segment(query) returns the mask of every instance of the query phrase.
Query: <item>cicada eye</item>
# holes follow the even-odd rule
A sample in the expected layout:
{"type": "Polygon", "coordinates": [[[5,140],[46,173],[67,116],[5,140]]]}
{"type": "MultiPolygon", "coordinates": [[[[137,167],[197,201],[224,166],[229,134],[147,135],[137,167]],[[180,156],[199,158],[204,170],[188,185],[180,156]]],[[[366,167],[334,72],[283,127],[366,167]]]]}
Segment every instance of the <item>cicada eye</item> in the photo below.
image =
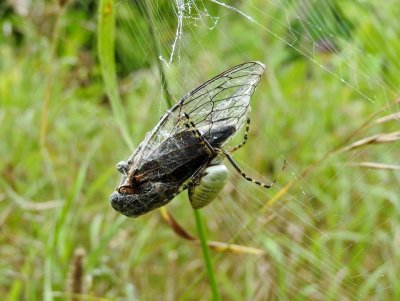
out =
{"type": "Polygon", "coordinates": [[[121,174],[126,175],[128,173],[129,169],[129,162],[125,161],[120,161],[116,166],[117,169],[121,174]]]}

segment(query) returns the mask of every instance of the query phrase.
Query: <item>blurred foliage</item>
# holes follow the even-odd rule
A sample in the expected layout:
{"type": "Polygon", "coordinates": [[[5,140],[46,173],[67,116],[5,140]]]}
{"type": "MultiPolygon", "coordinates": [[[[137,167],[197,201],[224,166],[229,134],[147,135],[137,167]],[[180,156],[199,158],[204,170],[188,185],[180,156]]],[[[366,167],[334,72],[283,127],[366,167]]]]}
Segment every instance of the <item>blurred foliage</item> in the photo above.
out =
{"type": "MultiPolygon", "coordinates": [[[[253,98],[252,124],[248,144],[234,156],[251,175],[274,177],[279,173],[285,156],[288,166],[274,187],[266,192],[250,185],[232,171],[229,183],[220,198],[204,210],[210,235],[215,240],[235,242],[264,249],[269,255],[263,258],[233,254],[215,254],[217,279],[224,300],[400,300],[399,172],[351,167],[352,163],[367,161],[399,165],[399,143],[373,145],[338,154],[318,163],[315,170],[303,178],[300,173],[331,150],[376,134],[398,131],[398,120],[373,124],[356,133],[344,144],[345,138],[385,105],[397,98],[399,93],[400,7],[396,1],[377,2],[373,1],[225,1],[251,17],[255,22],[232,10],[214,3],[197,1],[186,7],[183,32],[170,68],[160,62],[159,57],[169,58],[177,30],[177,8],[172,1],[115,1],[117,17],[116,54],[119,88],[128,122],[126,126],[136,146],[154,125],[166,108],[159,71],[165,72],[171,94],[177,99],[202,82],[231,66],[247,60],[260,60],[267,65],[266,74],[253,98]],[[296,179],[296,184],[262,215],[259,210],[285,185],[296,179]],[[253,224],[247,231],[241,230],[246,223],[253,224]]],[[[76,279],[84,282],[82,300],[194,300],[210,298],[199,246],[178,238],[154,211],[136,220],[120,217],[108,204],[109,195],[119,182],[115,164],[133,153],[125,144],[105,92],[97,57],[97,1],[37,1],[20,0],[0,2],[0,227],[0,295],[7,300],[74,300],[67,294],[76,279]],[[44,144],[39,142],[44,119],[47,123],[44,144]]],[[[181,223],[192,233],[195,222],[185,193],[167,205],[181,223]]],[[[399,111],[398,104],[381,112],[377,118],[399,111]]]]}
{"type": "Polygon", "coordinates": [[[176,18],[172,7],[170,1],[165,0],[157,1],[156,5],[151,2],[145,1],[123,1],[118,3],[117,10],[117,30],[116,43],[118,46],[116,50],[117,59],[120,63],[120,72],[125,74],[137,69],[145,67],[155,63],[160,54],[158,51],[161,45],[169,44],[173,39],[175,34],[176,18]]]}

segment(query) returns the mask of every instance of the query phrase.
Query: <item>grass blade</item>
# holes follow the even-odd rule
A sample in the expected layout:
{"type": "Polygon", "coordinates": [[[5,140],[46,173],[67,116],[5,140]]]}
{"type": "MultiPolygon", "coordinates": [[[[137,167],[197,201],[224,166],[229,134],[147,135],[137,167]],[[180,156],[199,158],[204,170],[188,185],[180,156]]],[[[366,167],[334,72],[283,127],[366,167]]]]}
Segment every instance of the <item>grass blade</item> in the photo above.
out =
{"type": "Polygon", "coordinates": [[[99,5],[98,18],[98,54],[100,62],[100,67],[108,98],[109,98],[114,116],[123,138],[131,150],[134,148],[133,142],[125,125],[127,124],[124,116],[122,103],[119,95],[116,75],[114,46],[115,36],[115,8],[112,0],[102,0],[99,5]]]}

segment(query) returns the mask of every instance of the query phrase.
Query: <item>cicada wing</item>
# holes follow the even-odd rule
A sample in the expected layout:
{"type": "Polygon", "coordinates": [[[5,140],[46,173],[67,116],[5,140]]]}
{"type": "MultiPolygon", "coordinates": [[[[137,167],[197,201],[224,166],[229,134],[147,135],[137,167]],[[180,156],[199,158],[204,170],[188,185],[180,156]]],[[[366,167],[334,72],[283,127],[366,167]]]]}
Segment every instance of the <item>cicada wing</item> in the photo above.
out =
{"type": "MultiPolygon", "coordinates": [[[[204,134],[209,134],[212,132],[217,132],[220,127],[234,127],[235,131],[232,132],[232,136],[242,127],[246,120],[250,110],[250,100],[259,82],[264,71],[265,66],[259,62],[247,62],[231,68],[204,83],[189,93],[164,114],[154,129],[148,133],[135,154],[134,165],[142,164],[168,139],[174,139],[174,137],[181,137],[177,133],[187,130],[187,120],[183,113],[189,114],[191,120],[198,129],[204,134]]],[[[175,144],[178,146],[184,142],[176,139],[175,144]]]]}
{"type": "Polygon", "coordinates": [[[202,129],[203,133],[210,132],[221,126],[234,126],[237,132],[242,127],[245,122],[250,111],[250,100],[260,80],[265,68],[263,64],[258,62],[248,62],[236,66],[222,73],[206,82],[191,92],[181,100],[181,107],[183,111],[189,115],[196,127],[202,129]]]}
{"type": "Polygon", "coordinates": [[[175,149],[180,148],[185,141],[175,138],[179,137],[178,133],[185,131],[187,128],[185,125],[186,120],[184,116],[180,115],[178,111],[175,109],[176,105],[166,112],[162,117],[159,122],[152,131],[148,132],[145,137],[143,141],[139,146],[137,150],[132,157],[133,163],[133,168],[140,168],[141,165],[145,164],[149,159],[154,157],[154,155],[160,152],[159,148],[167,143],[168,145],[175,144],[175,149]]]}

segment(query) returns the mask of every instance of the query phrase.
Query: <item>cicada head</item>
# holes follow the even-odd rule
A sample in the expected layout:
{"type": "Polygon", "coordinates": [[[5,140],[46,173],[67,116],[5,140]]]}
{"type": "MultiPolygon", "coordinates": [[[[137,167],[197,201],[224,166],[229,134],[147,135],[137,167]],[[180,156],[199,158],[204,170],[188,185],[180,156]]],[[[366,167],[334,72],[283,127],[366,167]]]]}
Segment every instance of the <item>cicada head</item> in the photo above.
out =
{"type": "Polygon", "coordinates": [[[117,211],[129,217],[137,217],[169,203],[176,194],[179,189],[179,186],[167,183],[157,182],[146,182],[141,185],[141,190],[139,193],[127,194],[116,191],[111,195],[110,200],[111,206],[117,211]]]}

